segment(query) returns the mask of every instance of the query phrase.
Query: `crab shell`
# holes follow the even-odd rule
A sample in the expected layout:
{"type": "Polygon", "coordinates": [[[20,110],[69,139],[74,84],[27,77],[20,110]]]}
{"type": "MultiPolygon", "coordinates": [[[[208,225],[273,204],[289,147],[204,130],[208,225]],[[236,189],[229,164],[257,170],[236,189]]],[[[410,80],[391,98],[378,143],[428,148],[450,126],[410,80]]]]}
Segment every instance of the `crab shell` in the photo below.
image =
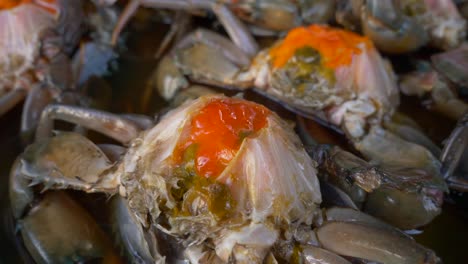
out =
{"type": "Polygon", "coordinates": [[[143,225],[147,225],[145,216],[149,213],[153,219],[153,223],[160,223],[159,216],[167,217],[168,227],[157,226],[176,237],[188,236],[183,243],[187,245],[200,244],[208,238],[216,240],[218,256],[227,261],[235,244],[246,244],[252,247],[267,249],[272,246],[278,237],[280,227],[293,228],[291,224],[311,223],[316,207],[321,201],[321,195],[314,165],[291,128],[274,113],[269,112],[266,126],[244,139],[236,155],[229,163],[222,173],[216,178],[216,182],[221,183],[228,187],[235,203],[233,212],[227,220],[216,219],[211,213],[187,216],[180,216],[168,213],[178,205],[171,193],[179,188],[178,184],[181,179],[174,174],[175,168],[172,156],[184,127],[190,123],[190,119],[206,105],[213,100],[241,100],[218,96],[206,96],[185,104],[169,113],[160,123],[135,140],[116,172],[120,176],[121,194],[129,199],[129,205],[137,215],[143,225]]]}
{"type": "MultiPolygon", "coordinates": [[[[318,111],[325,111],[325,116],[332,124],[345,127],[347,131],[354,137],[361,137],[364,133],[363,128],[369,122],[368,118],[375,119],[379,123],[384,116],[393,114],[399,103],[399,92],[396,82],[395,75],[391,66],[378,52],[372,43],[358,43],[354,48],[360,51],[351,55],[350,63],[333,68],[321,67],[326,71],[330,71],[334,77],[330,78],[320,70],[310,71],[309,76],[318,81],[314,83],[289,77],[287,64],[280,67],[274,66],[275,57],[271,54],[272,49],[282,44],[283,39],[271,48],[260,52],[253,62],[250,71],[242,78],[254,78],[255,86],[305,112],[314,114],[318,111]],[[306,87],[299,90],[299,86],[306,87]]],[[[287,60],[294,63],[296,59],[295,55],[287,60]]],[[[319,60],[327,60],[322,53],[319,60]]],[[[324,26],[317,26],[324,28],[333,28],[324,26]]],[[[346,39],[342,39],[342,43],[346,43],[346,39]]]]}
{"type": "MultiPolygon", "coordinates": [[[[4,86],[12,88],[22,84],[15,82],[19,77],[28,71],[35,69],[37,61],[42,52],[51,44],[56,46],[50,47],[49,51],[53,53],[61,51],[70,51],[78,42],[80,36],[83,13],[80,0],[58,0],[54,1],[32,1],[27,3],[23,3],[10,9],[0,10],[0,72],[3,78],[0,84],[2,90],[4,86]],[[47,37],[52,37],[51,41],[47,44],[43,41],[47,37]],[[60,38],[54,38],[56,33],[60,38]]],[[[0,93],[6,92],[1,90],[0,93]]]]}

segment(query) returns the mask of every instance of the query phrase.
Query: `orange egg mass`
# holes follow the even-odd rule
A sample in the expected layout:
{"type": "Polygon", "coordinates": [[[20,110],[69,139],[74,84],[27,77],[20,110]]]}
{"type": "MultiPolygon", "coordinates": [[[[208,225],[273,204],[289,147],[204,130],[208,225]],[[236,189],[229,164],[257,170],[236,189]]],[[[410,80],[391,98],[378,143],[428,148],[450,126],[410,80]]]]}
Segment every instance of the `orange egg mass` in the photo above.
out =
{"type": "Polygon", "coordinates": [[[11,9],[23,4],[29,4],[31,3],[36,5],[44,9],[53,14],[57,14],[57,7],[56,9],[57,4],[57,0],[0,0],[0,10],[9,9],[11,9]]]}
{"type": "Polygon", "coordinates": [[[10,9],[15,7],[21,4],[26,2],[27,3],[31,2],[31,0],[0,0],[0,10],[3,9],[10,9]]]}
{"type": "Polygon", "coordinates": [[[182,163],[184,154],[190,146],[194,151],[194,164],[196,173],[201,176],[215,178],[220,175],[227,165],[235,156],[241,145],[244,138],[262,129],[267,123],[267,116],[271,113],[268,109],[260,105],[242,100],[238,99],[229,98],[213,100],[204,107],[192,118],[190,123],[183,133],[175,149],[174,154],[177,163],[182,163]]]}
{"type": "Polygon", "coordinates": [[[351,63],[353,55],[362,53],[360,46],[363,42],[365,49],[372,46],[371,41],[366,37],[361,36],[352,32],[323,25],[312,25],[307,27],[299,27],[290,31],[282,42],[274,47],[270,51],[270,55],[273,59],[273,66],[277,68],[284,66],[287,62],[295,53],[297,49],[305,47],[310,47],[316,50],[320,53],[326,67],[334,69],[341,66],[348,65],[351,63]]]}

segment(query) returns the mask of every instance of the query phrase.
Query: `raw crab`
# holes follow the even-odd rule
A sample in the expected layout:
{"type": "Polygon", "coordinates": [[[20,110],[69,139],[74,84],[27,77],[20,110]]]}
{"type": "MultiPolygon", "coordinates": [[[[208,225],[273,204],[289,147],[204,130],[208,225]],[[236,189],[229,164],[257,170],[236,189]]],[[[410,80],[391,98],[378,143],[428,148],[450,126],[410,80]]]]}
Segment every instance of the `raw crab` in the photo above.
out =
{"type": "Polygon", "coordinates": [[[59,101],[66,100],[67,94],[60,91],[70,88],[71,76],[67,54],[71,52],[77,45],[81,34],[81,28],[83,13],[80,0],[17,1],[3,0],[0,4],[0,73],[2,77],[0,81],[0,114],[5,113],[26,97],[22,119],[22,129],[26,130],[34,126],[38,118],[37,113],[53,98],[59,101]]]}
{"type": "Polygon", "coordinates": [[[313,263],[322,258],[335,263],[350,263],[336,254],[387,263],[435,263],[439,261],[432,251],[426,249],[395,229],[357,211],[339,208],[327,210],[322,214],[318,207],[322,199],[314,165],[291,128],[275,114],[263,106],[243,100],[221,96],[208,96],[189,102],[170,112],[155,126],[139,134],[135,119],[71,106],[50,105],[42,115],[42,121],[37,133],[39,140],[25,150],[13,171],[17,178],[41,185],[47,189],[76,189],[88,192],[105,192],[126,198],[116,200],[120,236],[125,238],[123,243],[133,260],[142,262],[185,261],[193,263],[273,263],[277,261],[313,263]],[[68,120],[102,132],[130,146],[121,160],[113,164],[102,150],[87,139],[77,134],[64,132],[47,139],[53,119],[68,120]],[[161,256],[156,247],[159,242],[159,249],[165,246],[174,252],[161,256]],[[318,227],[315,231],[310,227],[313,223],[318,227]]]}
{"type": "MultiPolygon", "coordinates": [[[[179,89],[189,87],[191,82],[208,84],[222,87],[247,89],[253,87],[255,91],[281,103],[286,107],[303,116],[319,121],[344,132],[355,148],[368,160],[384,168],[399,172],[411,179],[426,178],[433,191],[429,192],[424,200],[429,202],[436,207],[440,207],[440,196],[447,188],[440,174],[441,163],[437,158],[440,154],[440,149],[431,142],[408,118],[395,114],[399,101],[399,93],[393,72],[389,64],[383,60],[368,38],[343,30],[321,25],[313,25],[306,27],[300,27],[290,31],[287,36],[271,47],[259,52],[253,59],[224,37],[203,29],[198,29],[176,45],[171,53],[162,59],[155,73],[155,84],[164,98],[171,99],[179,89]]],[[[415,223],[414,227],[424,223],[415,223]]]]}

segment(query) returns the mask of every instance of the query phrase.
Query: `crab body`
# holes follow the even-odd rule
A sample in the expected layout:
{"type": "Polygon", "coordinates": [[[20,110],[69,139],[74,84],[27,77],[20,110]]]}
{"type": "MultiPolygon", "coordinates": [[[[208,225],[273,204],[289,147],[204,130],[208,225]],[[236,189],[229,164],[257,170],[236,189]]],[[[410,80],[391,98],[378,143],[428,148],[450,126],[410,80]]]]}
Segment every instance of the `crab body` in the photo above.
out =
{"type": "Polygon", "coordinates": [[[77,45],[82,32],[82,25],[83,13],[80,0],[52,0],[48,1],[2,1],[0,9],[0,61],[0,72],[2,76],[0,83],[0,94],[3,98],[0,112],[6,112],[35,88],[34,92],[28,98],[24,115],[34,115],[35,107],[42,103],[33,103],[34,100],[40,101],[47,97],[59,97],[59,90],[71,88],[72,79],[68,55],[77,45]],[[38,92],[36,87],[47,86],[46,92],[38,92]]]}
{"type": "MultiPolygon", "coordinates": [[[[68,52],[75,47],[80,35],[81,19],[82,15],[80,5],[80,1],[69,0],[43,2],[39,1],[24,1],[15,6],[8,6],[8,4],[0,9],[0,19],[2,26],[0,32],[2,41],[0,42],[1,52],[1,56],[0,69],[4,77],[3,80],[9,80],[9,82],[14,84],[16,79],[20,79],[22,75],[28,72],[35,72],[38,63],[44,55],[52,57],[60,52],[68,52]],[[50,37],[54,38],[55,43],[50,43],[50,37]],[[46,45],[56,44],[56,46],[48,46],[46,45]]],[[[1,87],[6,90],[9,87],[1,87]]],[[[18,87],[18,84],[12,88],[18,87]]]]}
{"type": "Polygon", "coordinates": [[[441,151],[416,126],[395,122],[399,100],[399,92],[391,65],[383,59],[369,39],[348,31],[322,25],[312,25],[291,30],[285,38],[280,40],[271,47],[261,51],[251,59],[233,46],[228,46],[226,39],[204,30],[197,30],[176,46],[172,52],[162,60],[156,72],[156,84],[162,95],[169,99],[181,88],[189,87],[191,83],[200,83],[223,87],[246,89],[253,88],[253,90],[281,104],[286,108],[304,117],[316,120],[343,133],[354,147],[370,162],[394,171],[399,171],[395,175],[404,176],[400,173],[406,170],[405,176],[417,181],[424,181],[433,192],[419,193],[428,199],[419,199],[417,194],[412,197],[420,201],[429,201],[436,210],[429,213],[425,221],[399,227],[412,228],[426,224],[440,212],[440,196],[447,188],[440,175],[441,164],[436,157],[441,151]],[[425,176],[423,180],[417,170],[421,170],[425,176]],[[401,149],[407,150],[402,154],[401,149]]]}
{"type": "Polygon", "coordinates": [[[384,115],[390,114],[394,112],[399,102],[398,91],[390,65],[382,59],[368,39],[347,31],[316,25],[301,27],[291,31],[286,38],[268,50],[261,53],[254,61],[251,76],[255,76],[254,85],[259,88],[278,97],[307,112],[318,111],[325,111],[328,119],[335,125],[340,126],[344,125],[346,131],[353,137],[361,137],[364,131],[357,127],[364,126],[366,118],[382,119],[384,115]]]}

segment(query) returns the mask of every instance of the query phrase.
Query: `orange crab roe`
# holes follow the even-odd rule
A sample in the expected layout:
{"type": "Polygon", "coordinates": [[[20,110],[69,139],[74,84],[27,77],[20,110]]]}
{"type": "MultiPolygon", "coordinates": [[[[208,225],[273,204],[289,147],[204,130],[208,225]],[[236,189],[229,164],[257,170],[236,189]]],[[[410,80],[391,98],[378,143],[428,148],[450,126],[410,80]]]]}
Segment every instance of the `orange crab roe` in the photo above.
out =
{"type": "Polygon", "coordinates": [[[371,41],[366,37],[344,30],[330,27],[323,25],[312,25],[307,27],[299,27],[290,31],[282,42],[274,47],[270,51],[270,55],[273,59],[273,66],[277,68],[284,66],[287,62],[295,53],[297,49],[308,46],[318,51],[323,59],[326,67],[334,69],[341,66],[349,65],[352,60],[352,56],[362,52],[359,46],[363,42],[366,48],[372,47],[371,41]]]}
{"type": "Polygon", "coordinates": [[[57,0],[0,0],[0,10],[9,9],[11,9],[23,4],[29,4],[31,3],[36,5],[40,7],[53,14],[57,14],[56,4],[57,6],[57,0]]]}
{"type": "Polygon", "coordinates": [[[184,152],[185,154],[190,146],[194,152],[195,169],[197,174],[208,178],[216,178],[221,174],[228,164],[235,156],[241,145],[244,138],[251,134],[256,132],[266,126],[267,122],[267,116],[271,113],[268,109],[260,105],[250,102],[231,98],[214,100],[201,109],[192,119],[188,127],[184,132],[175,149],[174,154],[177,163],[180,164],[183,160],[184,152]]]}
{"type": "Polygon", "coordinates": [[[10,9],[15,7],[21,4],[25,3],[29,3],[32,1],[30,0],[0,0],[0,10],[3,9],[10,9]]]}

